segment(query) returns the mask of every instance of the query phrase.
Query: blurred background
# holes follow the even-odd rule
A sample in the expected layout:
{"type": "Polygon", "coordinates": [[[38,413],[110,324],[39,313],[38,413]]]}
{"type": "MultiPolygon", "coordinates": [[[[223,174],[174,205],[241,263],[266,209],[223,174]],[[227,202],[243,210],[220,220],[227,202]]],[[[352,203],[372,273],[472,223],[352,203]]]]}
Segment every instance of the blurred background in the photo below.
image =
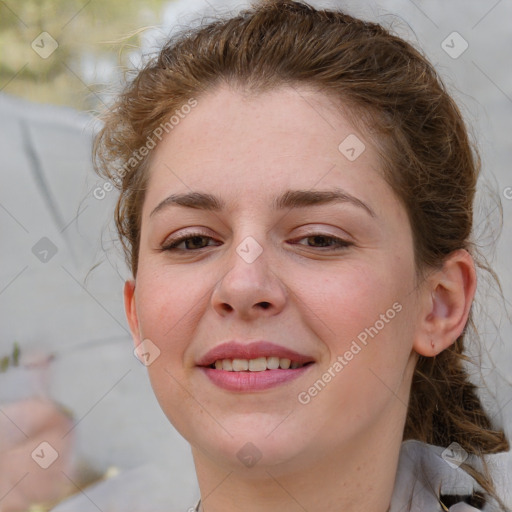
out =
{"type": "MultiPolygon", "coordinates": [[[[60,505],[54,510],[136,510],[134,496],[139,488],[146,512],[164,502],[169,510],[187,510],[199,497],[189,447],[167,421],[152,394],[144,366],[135,358],[122,304],[122,287],[129,274],[122,259],[111,220],[116,196],[91,170],[91,142],[98,125],[97,114],[107,107],[130,70],[141,66],[174,31],[247,6],[250,2],[202,0],[104,0],[0,0],[0,247],[0,411],[8,422],[8,405],[35,396],[48,397],[60,404],[72,422],[65,435],[73,439],[73,505],[60,505]],[[125,503],[120,496],[122,487],[133,491],[125,503]]],[[[461,107],[481,151],[483,166],[475,219],[475,239],[501,279],[504,302],[482,273],[476,313],[484,346],[483,354],[472,344],[467,350],[481,362],[481,371],[472,371],[476,383],[487,385],[481,395],[497,425],[512,436],[512,269],[509,262],[512,251],[512,67],[510,63],[512,0],[388,0],[310,1],[313,6],[341,8],[356,16],[382,23],[421,48],[435,65],[461,107]],[[503,234],[494,245],[501,224],[500,210],[503,214],[503,234]]]]}

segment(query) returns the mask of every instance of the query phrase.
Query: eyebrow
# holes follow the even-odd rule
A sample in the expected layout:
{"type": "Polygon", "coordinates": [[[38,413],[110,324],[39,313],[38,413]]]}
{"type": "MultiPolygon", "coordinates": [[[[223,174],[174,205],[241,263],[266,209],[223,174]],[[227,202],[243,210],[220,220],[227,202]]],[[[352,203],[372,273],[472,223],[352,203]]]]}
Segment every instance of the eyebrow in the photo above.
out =
{"type": "MultiPolygon", "coordinates": [[[[372,217],[377,217],[375,213],[366,203],[345,191],[336,187],[335,189],[310,191],[306,190],[288,190],[279,196],[274,198],[272,202],[272,210],[278,210],[307,207],[335,203],[348,203],[365,210],[372,217]]],[[[226,203],[221,199],[211,194],[198,192],[191,192],[182,194],[172,194],[159,203],[151,212],[150,217],[167,207],[176,206],[217,212],[225,209],[226,203]]]]}

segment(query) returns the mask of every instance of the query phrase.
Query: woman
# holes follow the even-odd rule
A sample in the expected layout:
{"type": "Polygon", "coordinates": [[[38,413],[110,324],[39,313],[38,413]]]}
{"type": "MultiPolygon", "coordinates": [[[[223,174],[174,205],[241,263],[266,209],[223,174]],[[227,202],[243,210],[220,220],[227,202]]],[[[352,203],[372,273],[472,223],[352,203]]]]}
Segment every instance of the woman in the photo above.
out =
{"type": "Polygon", "coordinates": [[[96,166],[101,175],[116,183],[121,192],[115,219],[134,278],[125,284],[125,306],[137,353],[147,366],[154,393],[171,423],[191,444],[201,495],[196,511],[294,511],[507,510],[485,464],[485,455],[510,449],[504,433],[491,424],[466,373],[463,347],[476,286],[476,254],[471,243],[472,209],[479,165],[459,111],[430,64],[415,48],[376,24],[364,22],[337,11],[316,10],[304,3],[278,0],[260,3],[230,19],[217,21],[172,39],[127,87],[108,114],[95,146],[96,166]]]}

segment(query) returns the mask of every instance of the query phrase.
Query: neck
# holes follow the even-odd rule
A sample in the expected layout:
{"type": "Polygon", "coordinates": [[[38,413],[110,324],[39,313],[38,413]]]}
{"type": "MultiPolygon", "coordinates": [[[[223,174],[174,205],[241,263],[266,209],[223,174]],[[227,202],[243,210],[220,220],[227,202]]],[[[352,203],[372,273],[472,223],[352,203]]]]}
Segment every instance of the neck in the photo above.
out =
{"type": "Polygon", "coordinates": [[[337,511],[352,512],[363,510],[374,512],[385,512],[389,510],[397,468],[405,416],[401,414],[398,422],[395,410],[387,419],[387,424],[374,425],[370,432],[364,432],[335,450],[329,450],[320,457],[315,454],[309,454],[299,461],[295,458],[284,463],[262,466],[256,465],[248,470],[240,471],[239,467],[222,466],[194,447],[192,449],[202,499],[200,512],[233,512],[242,509],[246,512],[258,512],[262,510],[269,512],[284,511],[333,512],[337,511]]]}

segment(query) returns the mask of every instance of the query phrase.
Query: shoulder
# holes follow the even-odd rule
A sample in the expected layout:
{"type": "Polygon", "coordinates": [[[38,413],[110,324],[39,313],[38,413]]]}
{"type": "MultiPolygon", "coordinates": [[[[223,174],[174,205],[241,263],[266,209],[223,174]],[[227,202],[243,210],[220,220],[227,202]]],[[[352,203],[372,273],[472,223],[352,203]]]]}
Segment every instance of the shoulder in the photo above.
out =
{"type": "MultiPolygon", "coordinates": [[[[482,467],[480,459],[467,453],[456,442],[447,447],[436,446],[413,440],[409,440],[402,443],[390,512],[399,512],[407,503],[411,512],[429,511],[471,512],[480,510],[484,512],[502,512],[496,503],[460,465],[465,461],[480,471],[482,467]],[[443,509],[442,498],[446,504],[443,509]],[[484,499],[478,498],[482,495],[484,499]]],[[[486,460],[492,473],[497,475],[510,458],[510,454],[504,454],[506,458],[495,456],[487,456],[486,460]]]]}

